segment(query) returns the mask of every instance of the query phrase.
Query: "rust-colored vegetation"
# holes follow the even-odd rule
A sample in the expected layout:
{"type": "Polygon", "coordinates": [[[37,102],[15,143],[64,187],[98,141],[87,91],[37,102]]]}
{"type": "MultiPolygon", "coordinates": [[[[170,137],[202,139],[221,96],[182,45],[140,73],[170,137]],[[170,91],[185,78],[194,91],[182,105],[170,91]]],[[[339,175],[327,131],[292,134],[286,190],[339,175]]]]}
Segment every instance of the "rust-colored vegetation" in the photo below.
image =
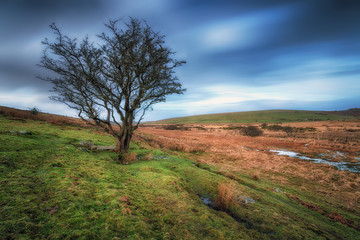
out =
{"type": "Polygon", "coordinates": [[[25,119],[43,121],[59,126],[67,125],[85,127],[89,125],[85,123],[85,122],[78,118],[69,117],[58,115],[39,112],[35,114],[34,113],[31,109],[29,110],[23,110],[11,108],[0,106],[0,114],[10,117],[10,120],[16,120],[24,122],[27,120],[25,119]]]}
{"type": "Polygon", "coordinates": [[[218,186],[218,191],[217,196],[215,200],[215,204],[218,209],[220,209],[224,211],[228,211],[232,205],[236,204],[236,187],[230,182],[220,182],[218,186]]]}
{"type": "Polygon", "coordinates": [[[263,130],[263,135],[255,137],[245,136],[241,129],[251,124],[184,124],[179,129],[165,130],[173,127],[155,124],[141,127],[136,135],[153,147],[196,154],[189,155],[193,160],[211,165],[217,168],[226,175],[233,176],[237,173],[244,174],[257,181],[269,181],[286,186],[295,187],[310,194],[316,194],[322,197],[326,197],[347,209],[353,209],[360,214],[360,178],[359,173],[338,170],[333,166],[326,164],[319,164],[308,161],[286,156],[279,156],[269,150],[282,150],[293,151],[312,158],[325,158],[334,162],[358,163],[359,159],[360,145],[360,121],[316,121],[314,122],[298,122],[279,124],[280,130],[267,129],[260,124],[252,124],[263,130]]]}

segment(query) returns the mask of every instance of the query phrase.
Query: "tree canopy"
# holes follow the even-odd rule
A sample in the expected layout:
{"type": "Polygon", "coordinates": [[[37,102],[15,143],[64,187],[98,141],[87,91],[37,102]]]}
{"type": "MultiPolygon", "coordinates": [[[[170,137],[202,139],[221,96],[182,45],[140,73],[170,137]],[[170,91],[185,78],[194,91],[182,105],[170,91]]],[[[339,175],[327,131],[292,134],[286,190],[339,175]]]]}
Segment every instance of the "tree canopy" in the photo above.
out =
{"type": "Polygon", "coordinates": [[[98,36],[101,41],[96,44],[90,41],[88,36],[81,41],[62,34],[55,24],[49,25],[57,38],[53,42],[46,39],[42,42],[46,47],[39,65],[56,73],[55,77],[40,77],[53,84],[51,99],[64,103],[71,108],[76,110],[80,118],[90,123],[102,127],[117,139],[117,152],[122,153],[127,151],[133,133],[143,119],[145,112],[155,104],[166,100],[167,95],[174,94],[181,94],[185,91],[175,74],[174,69],[186,63],[173,58],[174,53],[169,47],[165,46],[164,35],[154,31],[146,22],[132,18],[124,24],[124,28],[118,28],[120,22],[111,20],[105,25],[107,30],[98,36]]]}

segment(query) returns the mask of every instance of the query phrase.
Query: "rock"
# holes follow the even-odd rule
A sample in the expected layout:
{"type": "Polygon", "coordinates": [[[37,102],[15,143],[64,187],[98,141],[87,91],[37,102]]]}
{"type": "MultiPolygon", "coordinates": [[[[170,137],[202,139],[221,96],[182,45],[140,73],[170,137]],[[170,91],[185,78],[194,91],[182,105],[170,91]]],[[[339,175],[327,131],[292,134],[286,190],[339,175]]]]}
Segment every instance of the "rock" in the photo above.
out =
{"type": "Polygon", "coordinates": [[[99,150],[115,150],[116,146],[115,145],[113,146],[96,146],[96,149],[99,150]]]}
{"type": "Polygon", "coordinates": [[[28,131],[9,131],[9,133],[19,135],[32,135],[32,132],[28,131]]]}
{"type": "Polygon", "coordinates": [[[20,131],[17,133],[24,135],[32,135],[32,132],[28,131],[20,131]]]}
{"type": "Polygon", "coordinates": [[[77,147],[84,148],[90,150],[113,150],[117,147],[115,145],[111,146],[98,146],[94,144],[91,140],[87,141],[82,141],[77,144],[79,146],[77,147]]]}
{"type": "Polygon", "coordinates": [[[96,148],[95,144],[90,140],[88,141],[83,141],[79,142],[79,143],[78,145],[87,149],[91,149],[96,148]]]}
{"type": "Polygon", "coordinates": [[[257,202],[253,199],[247,196],[240,196],[237,201],[239,202],[237,203],[250,204],[257,202]]]}

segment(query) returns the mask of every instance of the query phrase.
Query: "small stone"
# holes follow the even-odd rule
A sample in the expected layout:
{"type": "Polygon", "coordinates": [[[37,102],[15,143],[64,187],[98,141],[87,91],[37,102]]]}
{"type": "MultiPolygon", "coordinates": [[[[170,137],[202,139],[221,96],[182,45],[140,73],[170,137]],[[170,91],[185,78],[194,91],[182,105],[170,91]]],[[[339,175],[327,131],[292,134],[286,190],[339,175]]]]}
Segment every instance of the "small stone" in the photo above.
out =
{"type": "Polygon", "coordinates": [[[256,202],[255,200],[247,196],[240,196],[238,199],[238,203],[251,204],[256,202]]]}
{"type": "Polygon", "coordinates": [[[83,148],[79,147],[81,148],[78,148],[78,150],[85,152],[89,152],[87,149],[83,148]]]}
{"type": "Polygon", "coordinates": [[[32,135],[32,132],[28,131],[20,131],[17,133],[21,134],[26,135],[32,135]]]}
{"type": "Polygon", "coordinates": [[[79,143],[78,145],[85,148],[90,149],[91,149],[96,145],[90,140],[88,141],[83,141],[79,142],[79,143]]]}
{"type": "Polygon", "coordinates": [[[32,132],[28,131],[9,131],[9,133],[19,135],[32,135],[32,132]]]}
{"type": "Polygon", "coordinates": [[[116,146],[115,145],[113,146],[96,146],[96,149],[99,150],[115,150],[116,146]]]}

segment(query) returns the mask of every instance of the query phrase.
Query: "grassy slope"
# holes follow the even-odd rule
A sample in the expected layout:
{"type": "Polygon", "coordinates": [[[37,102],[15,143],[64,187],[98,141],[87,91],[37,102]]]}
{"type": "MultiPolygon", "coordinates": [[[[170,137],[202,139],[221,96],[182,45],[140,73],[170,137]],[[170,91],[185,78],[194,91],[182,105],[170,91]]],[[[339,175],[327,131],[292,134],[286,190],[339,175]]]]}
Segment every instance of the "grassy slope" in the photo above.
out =
{"type": "Polygon", "coordinates": [[[172,124],[178,124],[201,123],[256,123],[254,122],[262,123],[291,122],[308,121],[331,120],[340,120],[353,119],[354,117],[347,115],[336,114],[334,112],[316,111],[284,110],[266,110],[264,111],[254,111],[244,112],[224,113],[214,114],[198,115],[192,116],[167,119],[153,122],[151,123],[172,124]]]}
{"type": "MultiPolygon", "coordinates": [[[[194,164],[180,153],[169,154],[149,147],[140,142],[133,142],[131,152],[136,153],[139,161],[126,165],[117,164],[115,154],[108,152],[89,152],[80,150],[72,144],[84,140],[92,139],[96,144],[104,145],[113,143],[113,139],[107,135],[96,134],[90,129],[66,126],[62,127],[29,120],[25,122],[10,120],[0,115],[0,193],[0,239],[74,239],[236,239],[359,239],[359,232],[308,209],[281,193],[269,191],[268,188],[279,187],[288,192],[294,192],[305,200],[307,199],[294,189],[288,189],[266,182],[254,180],[245,175],[232,176],[236,181],[227,178],[205,165],[194,164]],[[249,205],[234,205],[230,210],[230,214],[212,209],[202,203],[200,196],[216,197],[218,184],[226,180],[232,182],[240,193],[255,199],[257,203],[249,205]],[[30,130],[34,135],[14,135],[8,132],[12,130],[30,130]]],[[[359,222],[359,217],[349,212],[340,212],[347,218],[359,222]]]]}

